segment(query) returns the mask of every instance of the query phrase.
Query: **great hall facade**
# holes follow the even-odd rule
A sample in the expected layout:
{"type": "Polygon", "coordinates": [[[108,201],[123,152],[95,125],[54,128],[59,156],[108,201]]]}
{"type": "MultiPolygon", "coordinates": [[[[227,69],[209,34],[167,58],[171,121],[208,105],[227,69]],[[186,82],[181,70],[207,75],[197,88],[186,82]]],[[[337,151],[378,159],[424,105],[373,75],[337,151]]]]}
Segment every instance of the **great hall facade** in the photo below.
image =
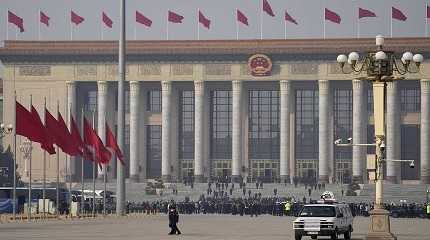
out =
{"type": "MultiPolygon", "coordinates": [[[[375,151],[372,147],[336,147],[333,140],[352,138],[354,143],[373,143],[373,101],[370,83],[357,79],[356,75],[344,75],[335,61],[337,54],[353,51],[363,53],[374,49],[374,39],[311,39],[307,40],[179,41],[131,41],[127,42],[125,155],[127,164],[126,175],[132,182],[155,178],[163,178],[168,181],[181,181],[190,175],[198,182],[214,178],[244,178],[248,181],[290,181],[295,178],[318,179],[322,182],[348,182],[354,179],[363,182],[367,181],[367,157],[375,151]]],[[[117,42],[109,41],[38,42],[34,41],[6,41],[4,47],[0,49],[0,58],[4,66],[4,123],[12,123],[14,90],[19,102],[28,107],[31,95],[33,105],[42,113],[46,96],[48,109],[55,115],[58,101],[61,114],[69,119],[71,113],[75,119],[95,119],[95,128],[104,142],[106,122],[115,132],[117,103],[117,42]]],[[[421,73],[407,75],[405,80],[387,84],[386,111],[387,159],[415,159],[415,168],[409,168],[409,164],[387,163],[385,174],[388,182],[416,181],[430,182],[430,64],[423,62],[421,73]]],[[[82,167],[80,158],[68,158],[60,153],[60,178],[78,181],[83,168],[86,178],[91,178],[92,163],[86,160],[82,167]]],[[[406,51],[419,52],[426,56],[430,49],[430,40],[422,38],[386,39],[386,49],[402,53],[406,51]]],[[[42,151],[34,143],[32,177],[40,180],[42,175],[42,151]]],[[[18,137],[17,165],[24,182],[28,176],[28,161],[18,149],[24,138],[18,137]]],[[[47,166],[48,179],[54,180],[56,176],[55,154],[48,157],[47,166]]],[[[112,161],[107,170],[109,179],[115,178],[116,161],[112,161]]],[[[13,136],[6,136],[5,145],[12,145],[13,136]]],[[[99,169],[99,178],[105,173],[99,169]]]]}

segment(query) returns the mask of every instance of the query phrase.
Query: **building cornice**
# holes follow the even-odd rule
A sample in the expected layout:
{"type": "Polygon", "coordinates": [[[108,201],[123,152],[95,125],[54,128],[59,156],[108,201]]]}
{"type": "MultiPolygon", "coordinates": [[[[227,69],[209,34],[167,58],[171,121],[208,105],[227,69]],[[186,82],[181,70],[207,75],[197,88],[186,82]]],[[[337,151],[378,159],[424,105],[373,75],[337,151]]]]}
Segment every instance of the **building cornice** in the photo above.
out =
{"type": "MultiPolygon", "coordinates": [[[[167,41],[128,41],[127,46],[127,54],[149,55],[158,54],[164,55],[179,54],[191,54],[195,55],[204,54],[224,55],[225,54],[253,54],[257,52],[261,52],[267,54],[325,54],[346,53],[352,50],[362,52],[375,49],[374,39],[366,38],[361,39],[300,39],[278,40],[210,40],[197,41],[189,40],[167,41]]],[[[0,56],[9,55],[108,55],[117,54],[118,44],[116,41],[5,41],[4,47],[0,49],[0,56]]],[[[387,38],[384,47],[388,50],[400,51],[411,50],[418,52],[428,52],[430,49],[430,38],[387,38]]]]}

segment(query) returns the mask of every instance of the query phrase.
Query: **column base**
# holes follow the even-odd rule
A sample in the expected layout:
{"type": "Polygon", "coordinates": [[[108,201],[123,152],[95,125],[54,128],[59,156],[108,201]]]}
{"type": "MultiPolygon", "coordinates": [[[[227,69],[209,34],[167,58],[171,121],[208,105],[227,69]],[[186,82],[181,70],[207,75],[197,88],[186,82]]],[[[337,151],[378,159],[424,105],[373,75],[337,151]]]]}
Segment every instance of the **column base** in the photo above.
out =
{"type": "Polygon", "coordinates": [[[424,184],[430,184],[430,176],[421,176],[421,183],[424,184]]]}
{"type": "Polygon", "coordinates": [[[234,183],[239,183],[243,180],[242,179],[240,175],[232,175],[231,178],[231,182],[234,183]]]}
{"type": "Polygon", "coordinates": [[[364,182],[363,180],[363,176],[353,176],[352,179],[352,183],[362,184],[364,182]]]}
{"type": "Polygon", "coordinates": [[[203,180],[205,180],[203,175],[194,175],[194,182],[197,183],[204,183],[205,181],[203,180]]]}
{"type": "Polygon", "coordinates": [[[285,183],[290,184],[291,182],[290,176],[288,175],[281,175],[280,178],[281,182],[279,183],[283,184],[285,183]]]}
{"type": "Polygon", "coordinates": [[[170,175],[162,175],[162,180],[165,184],[166,183],[172,182],[172,176],[170,175]]]}
{"type": "Polygon", "coordinates": [[[385,210],[381,209],[375,209],[370,212],[370,220],[369,232],[364,239],[369,240],[397,240],[397,237],[393,235],[390,231],[390,225],[389,212],[385,210]]]}
{"type": "Polygon", "coordinates": [[[319,178],[319,183],[329,183],[329,176],[327,175],[320,175],[319,178]]]}
{"type": "Polygon", "coordinates": [[[140,176],[138,175],[130,175],[129,180],[129,181],[133,183],[137,183],[140,182],[140,176]]]}
{"type": "Polygon", "coordinates": [[[399,183],[397,177],[395,176],[386,176],[386,182],[389,183],[393,184],[397,184],[399,183]]]}

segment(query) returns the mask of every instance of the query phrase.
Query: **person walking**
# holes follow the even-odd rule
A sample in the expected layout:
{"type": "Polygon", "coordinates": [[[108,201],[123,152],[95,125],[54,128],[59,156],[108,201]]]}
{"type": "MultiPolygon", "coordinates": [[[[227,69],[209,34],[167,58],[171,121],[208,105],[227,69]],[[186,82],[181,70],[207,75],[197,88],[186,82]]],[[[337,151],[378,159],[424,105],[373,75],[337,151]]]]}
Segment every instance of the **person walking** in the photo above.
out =
{"type": "Polygon", "coordinates": [[[179,221],[179,215],[176,209],[176,205],[175,204],[171,204],[170,206],[169,204],[169,227],[171,228],[171,232],[170,230],[169,235],[178,234],[178,235],[181,234],[181,231],[178,229],[177,224],[179,221]]]}

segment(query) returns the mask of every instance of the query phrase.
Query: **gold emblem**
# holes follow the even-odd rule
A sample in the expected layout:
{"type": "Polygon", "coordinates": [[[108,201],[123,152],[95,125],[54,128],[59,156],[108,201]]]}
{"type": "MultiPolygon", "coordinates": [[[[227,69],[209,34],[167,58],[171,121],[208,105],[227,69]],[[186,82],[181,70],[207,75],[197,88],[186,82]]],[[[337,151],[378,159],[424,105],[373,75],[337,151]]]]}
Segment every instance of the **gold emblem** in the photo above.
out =
{"type": "Polygon", "coordinates": [[[248,61],[248,66],[251,72],[252,76],[270,76],[271,74],[272,67],[272,63],[271,59],[267,56],[263,54],[256,54],[252,56],[251,56],[248,61]]]}

